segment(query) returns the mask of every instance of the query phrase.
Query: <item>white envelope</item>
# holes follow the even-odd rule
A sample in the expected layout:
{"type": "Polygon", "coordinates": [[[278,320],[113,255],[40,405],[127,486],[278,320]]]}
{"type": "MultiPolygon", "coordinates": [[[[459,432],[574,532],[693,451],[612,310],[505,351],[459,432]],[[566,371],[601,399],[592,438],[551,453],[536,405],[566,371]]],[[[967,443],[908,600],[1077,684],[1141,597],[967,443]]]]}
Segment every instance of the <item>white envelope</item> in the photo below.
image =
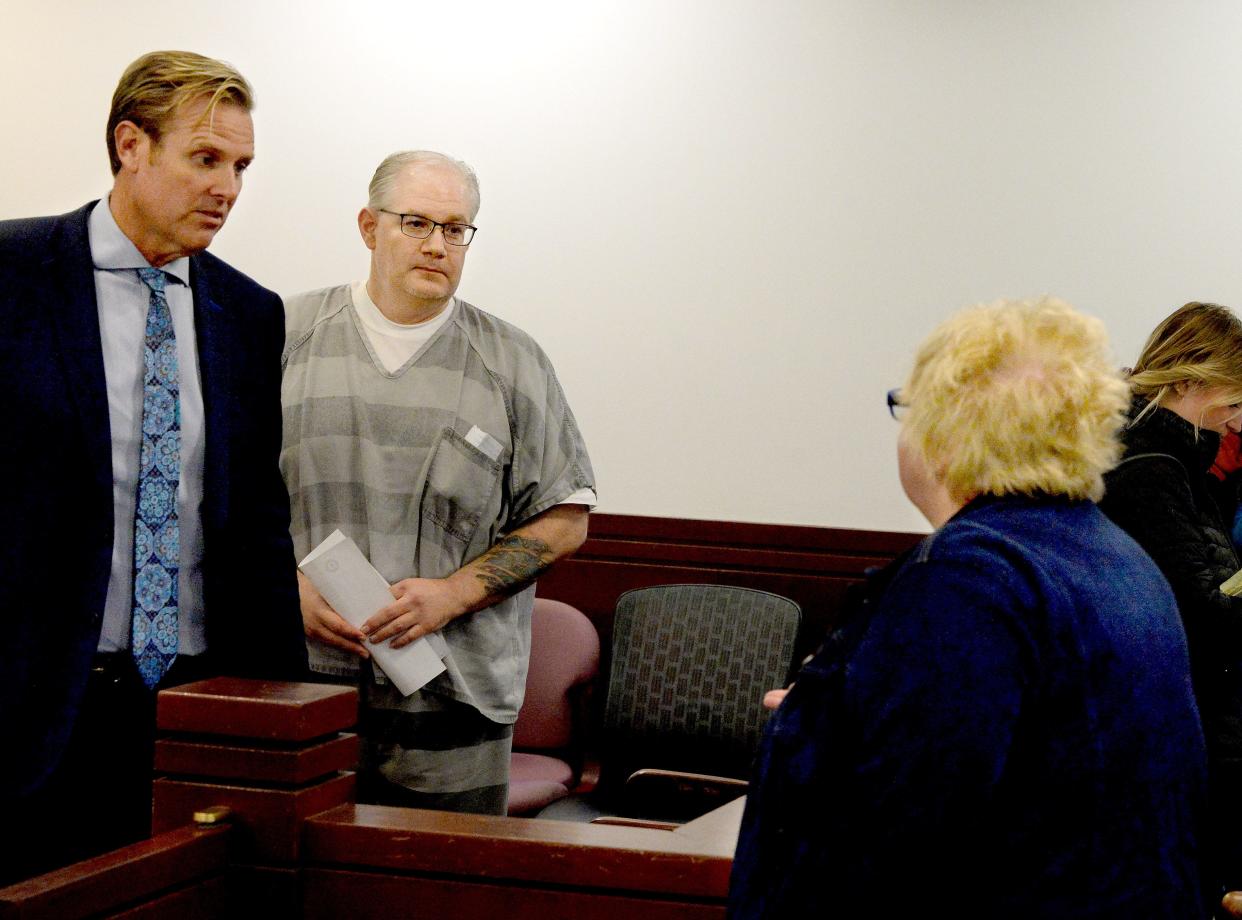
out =
{"type": "MultiPolygon", "coordinates": [[[[299,567],[334,609],[350,624],[359,627],[380,609],[392,603],[393,599],[388,583],[363,555],[355,543],[337,529],[303,559],[299,567]]],[[[403,695],[410,695],[447,669],[441,660],[448,655],[447,645],[439,634],[432,634],[395,650],[388,642],[367,645],[374,661],[403,695]]]]}

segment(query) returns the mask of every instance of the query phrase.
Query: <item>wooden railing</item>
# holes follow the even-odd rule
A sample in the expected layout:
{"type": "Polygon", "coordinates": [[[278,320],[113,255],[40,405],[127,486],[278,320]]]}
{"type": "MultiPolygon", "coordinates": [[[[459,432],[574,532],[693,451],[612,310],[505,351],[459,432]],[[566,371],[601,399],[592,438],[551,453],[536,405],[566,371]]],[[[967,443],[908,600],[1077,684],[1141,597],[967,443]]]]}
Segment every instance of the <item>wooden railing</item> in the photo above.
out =
{"type": "MultiPolygon", "coordinates": [[[[0,891],[0,918],[116,916],[186,920],[203,917],[445,917],[503,916],[505,920],[640,916],[644,919],[722,917],[733,841],[693,839],[666,831],[495,818],[354,805],[356,692],[331,685],[242,682],[219,679],[163,693],[160,698],[154,810],[153,839],[0,891]],[[194,815],[216,805],[230,810],[224,824],[195,826],[194,815]]],[[[682,582],[729,584],[766,590],[795,599],[804,611],[799,655],[814,647],[836,617],[848,587],[919,539],[913,534],[595,514],[587,544],[540,580],[539,594],[573,603],[592,618],[607,650],[616,598],[630,588],[682,582]]]]}
{"type": "Polygon", "coordinates": [[[228,828],[223,825],[214,827],[187,826],[19,884],[0,890],[0,917],[27,920],[63,920],[99,916],[172,917],[178,918],[226,916],[229,894],[228,828]]]}
{"type": "Polygon", "coordinates": [[[357,691],[332,685],[273,683],[220,678],[166,691],[160,694],[152,839],[1,890],[0,918],[238,918],[242,917],[461,918],[501,916],[508,920],[551,920],[575,917],[663,920],[723,917],[733,841],[665,831],[355,805],[354,799],[358,738],[349,732],[357,716],[357,691]]]}

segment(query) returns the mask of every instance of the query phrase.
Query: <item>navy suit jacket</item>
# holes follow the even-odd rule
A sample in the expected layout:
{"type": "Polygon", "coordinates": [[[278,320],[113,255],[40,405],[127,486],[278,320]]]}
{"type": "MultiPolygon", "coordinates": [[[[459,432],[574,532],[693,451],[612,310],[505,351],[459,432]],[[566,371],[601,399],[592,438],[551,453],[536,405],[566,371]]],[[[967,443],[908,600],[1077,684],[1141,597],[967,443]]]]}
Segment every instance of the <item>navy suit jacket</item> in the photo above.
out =
{"type": "MultiPolygon", "coordinates": [[[[37,788],[59,761],[73,725],[99,639],[112,557],[113,521],[110,425],[87,219],[94,202],[63,216],[0,222],[0,398],[8,404],[0,430],[0,516],[6,531],[0,539],[0,738],[7,750],[0,762],[0,799],[37,788]]],[[[288,496],[278,468],[281,433],[280,358],[284,336],[283,308],[279,297],[206,252],[189,260],[206,430],[203,506],[203,587],[209,652],[221,673],[295,679],[304,675],[306,661],[289,524],[288,496]]]]}

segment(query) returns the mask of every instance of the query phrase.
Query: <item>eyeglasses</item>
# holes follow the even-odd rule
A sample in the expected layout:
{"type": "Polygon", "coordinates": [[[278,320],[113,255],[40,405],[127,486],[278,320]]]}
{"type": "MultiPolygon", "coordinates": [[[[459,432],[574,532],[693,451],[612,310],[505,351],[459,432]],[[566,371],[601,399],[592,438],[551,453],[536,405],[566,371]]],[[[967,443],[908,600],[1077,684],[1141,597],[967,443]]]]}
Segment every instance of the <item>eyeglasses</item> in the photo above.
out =
{"type": "Polygon", "coordinates": [[[444,240],[447,244],[464,247],[470,244],[477,228],[469,224],[454,222],[441,223],[417,214],[405,214],[378,207],[379,211],[396,216],[400,219],[400,229],[407,236],[418,239],[427,239],[437,227],[441,228],[444,240]]]}
{"type": "Polygon", "coordinates": [[[909,405],[902,397],[900,389],[893,389],[888,391],[886,397],[888,410],[893,418],[898,421],[902,420],[909,405]]]}

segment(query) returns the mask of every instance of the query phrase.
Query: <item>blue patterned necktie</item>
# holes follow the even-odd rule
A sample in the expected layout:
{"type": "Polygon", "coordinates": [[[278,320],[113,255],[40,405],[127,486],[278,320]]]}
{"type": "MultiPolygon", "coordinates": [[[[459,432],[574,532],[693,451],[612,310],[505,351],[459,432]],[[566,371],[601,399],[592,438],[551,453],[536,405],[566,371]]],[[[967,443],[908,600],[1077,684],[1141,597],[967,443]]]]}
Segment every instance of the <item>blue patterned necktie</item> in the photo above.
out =
{"type": "Polygon", "coordinates": [[[154,688],[170,668],[178,652],[178,613],[179,529],[176,500],[180,471],[180,431],[179,376],[175,336],[165,290],[168,277],[161,269],[141,268],[137,273],[151,290],[145,332],[141,456],[134,529],[134,599],[131,628],[131,650],[141,678],[148,688],[154,688]]]}

